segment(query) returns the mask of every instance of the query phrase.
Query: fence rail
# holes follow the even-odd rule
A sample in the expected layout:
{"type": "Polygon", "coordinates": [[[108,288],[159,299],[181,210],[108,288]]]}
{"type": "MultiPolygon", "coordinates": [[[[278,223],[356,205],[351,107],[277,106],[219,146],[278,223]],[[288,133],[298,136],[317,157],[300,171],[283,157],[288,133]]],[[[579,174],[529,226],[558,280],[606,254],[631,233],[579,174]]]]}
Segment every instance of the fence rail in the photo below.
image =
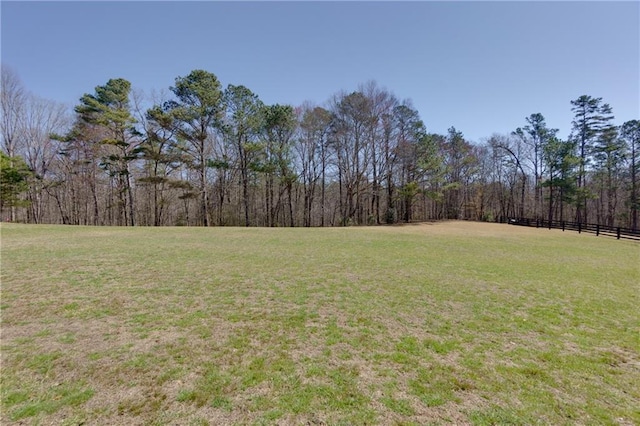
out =
{"type": "Polygon", "coordinates": [[[614,237],[618,239],[627,239],[640,241],[640,230],[634,230],[629,228],[617,227],[612,227],[604,225],[565,221],[551,221],[542,219],[520,218],[505,218],[501,221],[514,225],[542,228],[567,230],[572,231],[591,233],[598,235],[614,237]]]}

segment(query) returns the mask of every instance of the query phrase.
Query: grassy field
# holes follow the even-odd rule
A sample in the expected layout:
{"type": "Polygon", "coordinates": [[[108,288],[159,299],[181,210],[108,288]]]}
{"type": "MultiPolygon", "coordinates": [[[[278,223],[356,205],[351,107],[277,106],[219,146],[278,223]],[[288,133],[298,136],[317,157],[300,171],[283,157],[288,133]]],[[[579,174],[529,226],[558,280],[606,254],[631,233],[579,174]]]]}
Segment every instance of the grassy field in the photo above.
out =
{"type": "Polygon", "coordinates": [[[451,222],[405,226],[321,229],[164,228],[98,228],[2,224],[1,229],[1,368],[1,424],[177,424],[181,425],[260,424],[352,425],[375,424],[555,424],[640,424],[640,243],[582,234],[495,224],[451,222]]]}

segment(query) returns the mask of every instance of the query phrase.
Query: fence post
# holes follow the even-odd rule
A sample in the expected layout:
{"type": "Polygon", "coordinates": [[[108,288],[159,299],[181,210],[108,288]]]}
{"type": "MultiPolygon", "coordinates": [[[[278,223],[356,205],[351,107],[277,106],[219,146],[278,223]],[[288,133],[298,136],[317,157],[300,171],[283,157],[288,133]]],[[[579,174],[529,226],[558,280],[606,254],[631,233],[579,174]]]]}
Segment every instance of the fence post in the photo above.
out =
{"type": "Polygon", "coordinates": [[[565,229],[565,221],[562,221],[562,230],[564,233],[565,229]]]}
{"type": "Polygon", "coordinates": [[[548,228],[549,230],[552,229],[552,220],[549,220],[548,223],[548,228]]]}
{"type": "Polygon", "coordinates": [[[596,236],[599,236],[599,232],[600,228],[598,223],[596,226],[596,236]]]}
{"type": "Polygon", "coordinates": [[[536,228],[539,228],[539,219],[536,219],[536,228]]]}
{"type": "Polygon", "coordinates": [[[582,223],[578,222],[578,232],[581,233],[581,224],[582,223]]]}
{"type": "Polygon", "coordinates": [[[620,239],[620,227],[617,227],[617,239],[620,239]]]}

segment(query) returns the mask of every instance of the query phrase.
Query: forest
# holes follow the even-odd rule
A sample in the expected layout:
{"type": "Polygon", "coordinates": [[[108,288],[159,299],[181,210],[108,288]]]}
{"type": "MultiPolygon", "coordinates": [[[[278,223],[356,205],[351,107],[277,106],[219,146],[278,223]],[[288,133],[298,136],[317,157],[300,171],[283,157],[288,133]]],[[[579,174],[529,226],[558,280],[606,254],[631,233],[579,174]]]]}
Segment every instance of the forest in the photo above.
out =
{"type": "Polygon", "coordinates": [[[30,93],[13,70],[3,64],[1,105],[0,212],[2,221],[105,226],[332,226],[369,225],[444,219],[495,221],[506,217],[572,221],[638,229],[640,141],[640,119],[616,124],[612,107],[601,98],[587,95],[566,101],[574,116],[570,135],[564,140],[539,111],[522,118],[522,126],[507,134],[495,133],[480,143],[471,143],[452,125],[446,134],[430,133],[410,100],[401,100],[372,80],[353,91],[338,91],[321,105],[309,102],[299,106],[262,103],[258,95],[243,85],[222,85],[214,73],[200,69],[176,78],[169,90],[149,97],[134,89],[127,79],[114,78],[83,95],[73,109],[30,93]]]}

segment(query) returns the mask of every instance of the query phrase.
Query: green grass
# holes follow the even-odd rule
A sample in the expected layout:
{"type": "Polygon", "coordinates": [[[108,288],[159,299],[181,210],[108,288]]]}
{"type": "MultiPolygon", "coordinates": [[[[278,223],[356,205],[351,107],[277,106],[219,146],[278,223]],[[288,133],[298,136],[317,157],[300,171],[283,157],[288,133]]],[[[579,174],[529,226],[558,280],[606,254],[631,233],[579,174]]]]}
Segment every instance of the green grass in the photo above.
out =
{"type": "Polygon", "coordinates": [[[62,424],[357,424],[623,424],[640,424],[640,244],[584,234],[491,224],[450,222],[410,226],[324,229],[166,228],[100,228],[1,224],[2,334],[1,423],[62,424]]]}

